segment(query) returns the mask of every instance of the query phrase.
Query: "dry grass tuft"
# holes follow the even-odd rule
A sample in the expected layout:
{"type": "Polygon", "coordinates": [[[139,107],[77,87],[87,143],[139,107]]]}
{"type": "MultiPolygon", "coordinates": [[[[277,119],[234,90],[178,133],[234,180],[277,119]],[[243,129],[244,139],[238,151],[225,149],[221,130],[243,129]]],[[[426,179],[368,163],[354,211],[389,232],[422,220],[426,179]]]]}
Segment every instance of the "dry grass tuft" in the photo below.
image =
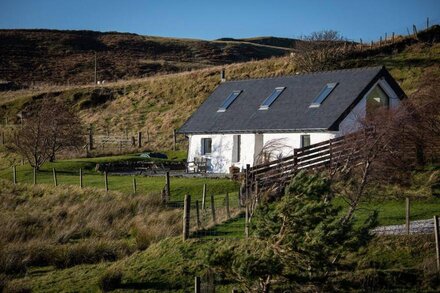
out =
{"type": "Polygon", "coordinates": [[[181,226],[181,211],[163,206],[158,195],[135,195],[130,197],[119,193],[111,192],[107,193],[93,189],[81,189],[76,187],[66,186],[57,188],[41,186],[14,185],[5,181],[0,181],[0,245],[0,273],[14,274],[26,272],[29,267],[52,265],[58,267],[68,267],[84,263],[96,263],[102,261],[112,261],[128,255],[139,249],[144,249],[154,242],[167,237],[177,235],[181,226]]]}

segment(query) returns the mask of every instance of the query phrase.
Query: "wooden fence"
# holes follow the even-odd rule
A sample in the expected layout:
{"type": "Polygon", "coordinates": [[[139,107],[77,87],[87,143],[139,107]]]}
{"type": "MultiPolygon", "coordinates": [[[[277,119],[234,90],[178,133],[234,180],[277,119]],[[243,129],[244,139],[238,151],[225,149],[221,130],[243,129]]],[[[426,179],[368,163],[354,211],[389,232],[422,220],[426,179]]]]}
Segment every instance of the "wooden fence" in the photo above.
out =
{"type": "Polygon", "coordinates": [[[339,137],[293,150],[295,154],[280,159],[250,167],[246,169],[245,179],[247,188],[266,188],[275,184],[286,185],[298,171],[306,169],[313,169],[332,168],[337,166],[348,159],[355,160],[359,155],[359,150],[353,143],[360,138],[353,135],[339,137]]]}

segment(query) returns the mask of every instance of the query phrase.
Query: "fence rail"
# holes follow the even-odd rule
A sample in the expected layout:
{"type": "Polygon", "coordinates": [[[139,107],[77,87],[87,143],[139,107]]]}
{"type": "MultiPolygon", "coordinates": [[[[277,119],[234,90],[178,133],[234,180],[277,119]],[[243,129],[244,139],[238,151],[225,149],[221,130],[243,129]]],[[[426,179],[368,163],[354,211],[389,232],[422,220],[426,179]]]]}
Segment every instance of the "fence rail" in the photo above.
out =
{"type": "Polygon", "coordinates": [[[351,156],[357,156],[356,150],[350,148],[349,144],[356,138],[352,135],[347,136],[343,136],[332,139],[300,148],[294,149],[294,154],[290,156],[254,166],[249,168],[246,176],[248,176],[247,181],[248,187],[256,186],[258,188],[263,188],[275,183],[286,184],[299,170],[308,169],[316,169],[326,167],[334,166],[351,156]]]}

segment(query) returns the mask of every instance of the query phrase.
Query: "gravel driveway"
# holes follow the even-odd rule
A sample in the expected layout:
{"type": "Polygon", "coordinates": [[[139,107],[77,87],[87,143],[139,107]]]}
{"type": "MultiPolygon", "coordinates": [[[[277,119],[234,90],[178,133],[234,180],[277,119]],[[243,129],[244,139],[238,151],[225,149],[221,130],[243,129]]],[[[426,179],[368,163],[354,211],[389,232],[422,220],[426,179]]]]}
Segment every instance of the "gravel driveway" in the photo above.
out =
{"type": "MultiPolygon", "coordinates": [[[[410,222],[410,234],[429,234],[434,232],[434,223],[433,219],[428,219],[426,220],[419,220],[410,222]]],[[[407,233],[406,225],[404,224],[402,225],[397,225],[381,226],[373,229],[373,233],[377,235],[402,235],[407,233]]]]}

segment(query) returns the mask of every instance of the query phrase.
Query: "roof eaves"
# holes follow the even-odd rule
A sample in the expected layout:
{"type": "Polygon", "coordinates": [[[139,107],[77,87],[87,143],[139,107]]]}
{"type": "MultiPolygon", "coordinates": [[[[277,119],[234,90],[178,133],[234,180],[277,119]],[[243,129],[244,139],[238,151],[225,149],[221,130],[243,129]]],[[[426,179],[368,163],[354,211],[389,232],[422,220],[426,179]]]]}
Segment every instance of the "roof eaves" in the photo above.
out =
{"type": "Polygon", "coordinates": [[[243,134],[248,133],[293,133],[316,132],[326,132],[330,130],[331,129],[323,128],[304,128],[302,129],[255,129],[233,130],[228,130],[206,131],[187,131],[189,132],[179,130],[177,133],[182,134],[196,134],[194,135],[201,134],[232,134],[239,133],[243,134]]]}

